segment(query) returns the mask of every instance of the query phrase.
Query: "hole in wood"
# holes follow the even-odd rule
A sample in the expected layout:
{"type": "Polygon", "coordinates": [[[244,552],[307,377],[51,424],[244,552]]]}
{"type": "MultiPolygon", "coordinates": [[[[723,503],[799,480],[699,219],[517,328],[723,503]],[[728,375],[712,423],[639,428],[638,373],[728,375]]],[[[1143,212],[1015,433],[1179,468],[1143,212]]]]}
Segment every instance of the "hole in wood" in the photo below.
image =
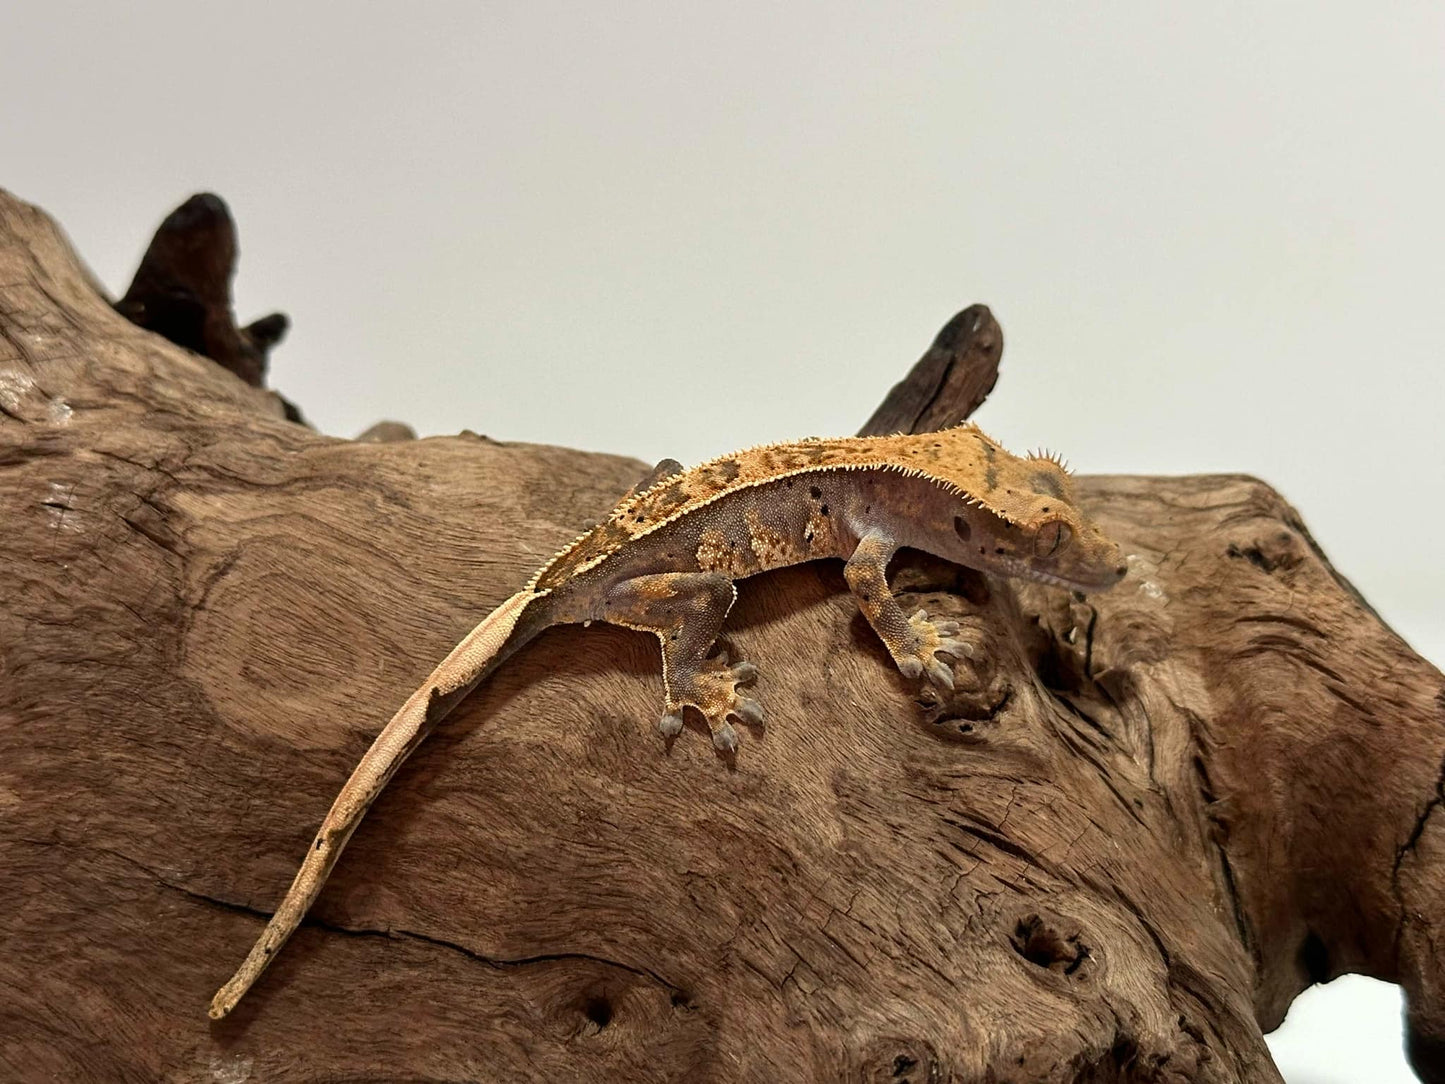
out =
{"type": "Polygon", "coordinates": [[[1038,914],[1031,914],[1019,920],[1011,939],[1014,950],[1027,961],[1041,968],[1072,976],[1076,975],[1090,957],[1090,949],[1081,943],[1077,935],[1065,936],[1038,914]]]}
{"type": "Polygon", "coordinates": [[[936,1050],[926,1039],[895,1037],[881,1038],[864,1050],[863,1063],[866,1068],[860,1079],[897,1084],[932,1084],[937,1081],[954,1079],[940,1059],[936,1050]]]}
{"type": "Polygon", "coordinates": [[[613,1007],[610,1001],[604,997],[591,997],[584,1004],[583,1011],[587,1019],[597,1026],[599,1030],[609,1025],[613,1015],[613,1007]]]}

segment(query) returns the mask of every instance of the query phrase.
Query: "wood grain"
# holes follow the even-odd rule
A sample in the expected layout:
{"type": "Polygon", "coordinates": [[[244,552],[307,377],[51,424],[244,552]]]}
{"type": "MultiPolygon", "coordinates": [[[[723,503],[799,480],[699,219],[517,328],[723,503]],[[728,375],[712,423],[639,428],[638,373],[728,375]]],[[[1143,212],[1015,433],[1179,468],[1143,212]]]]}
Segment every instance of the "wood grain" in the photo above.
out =
{"type": "Polygon", "coordinates": [[[1441,763],[1445,756],[1445,680],[1362,606],[1279,495],[1250,477],[1082,478],[1090,506],[1131,555],[1130,577],[1095,599],[997,582],[920,557],[896,569],[909,603],[959,618],[991,648],[947,699],[900,678],[847,595],[839,566],[816,564],[747,580],[725,637],[761,668],[770,726],[747,735],[734,771],[691,729],[666,753],[653,732],[660,686],[654,642],[608,626],[551,630],[462,706],[379,799],[305,926],[232,1018],[212,1025],[204,1010],[283,892],[316,824],[376,729],[457,638],[645,471],[637,460],[464,436],[381,443],[333,440],[285,420],[275,396],[117,316],[42,212],[0,194],[0,835],[0,1077],[7,1080],[728,1081],[1278,1081],[1261,1036],[1309,982],[1354,970],[1406,985],[1416,1063],[1426,1081],[1445,1081],[1445,1015],[1433,926],[1442,913],[1441,763]]]}

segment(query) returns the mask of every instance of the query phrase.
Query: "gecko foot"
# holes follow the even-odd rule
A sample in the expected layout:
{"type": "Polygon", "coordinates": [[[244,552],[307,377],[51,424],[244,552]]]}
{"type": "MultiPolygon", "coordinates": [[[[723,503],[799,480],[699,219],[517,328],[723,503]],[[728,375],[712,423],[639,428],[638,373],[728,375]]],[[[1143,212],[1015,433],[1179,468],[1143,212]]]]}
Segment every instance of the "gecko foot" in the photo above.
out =
{"type": "Polygon", "coordinates": [[[666,711],[657,728],[670,743],[683,729],[683,707],[690,706],[697,708],[707,721],[714,745],[719,751],[730,754],[736,751],[739,740],[738,733],[729,720],[730,716],[750,725],[761,726],[765,719],[764,710],[758,701],[739,692],[738,686],[753,681],[759,673],[754,665],[744,660],[729,666],[725,654],[705,661],[695,670],[673,675],[666,711]]]}
{"type": "Polygon", "coordinates": [[[958,660],[973,658],[974,650],[972,645],[956,637],[960,630],[958,622],[946,619],[930,620],[925,610],[919,608],[909,619],[909,636],[898,650],[889,645],[899,669],[905,677],[916,678],[926,675],[934,685],[951,691],[954,686],[953,668],[936,657],[941,654],[948,655],[958,660]]]}

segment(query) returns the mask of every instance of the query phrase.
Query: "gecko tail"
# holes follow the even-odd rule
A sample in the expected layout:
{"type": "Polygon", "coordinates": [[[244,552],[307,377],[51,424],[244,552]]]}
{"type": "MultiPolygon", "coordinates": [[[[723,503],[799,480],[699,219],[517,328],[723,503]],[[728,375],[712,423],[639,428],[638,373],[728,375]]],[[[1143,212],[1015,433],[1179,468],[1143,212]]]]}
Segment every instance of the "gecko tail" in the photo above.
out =
{"type": "Polygon", "coordinates": [[[218,1020],[228,1015],[254,983],[304,918],[360,821],[395,772],[440,720],[505,658],[541,631],[547,621],[529,620],[521,630],[517,625],[530,605],[549,592],[524,590],[510,597],[484,618],[448,655],[382,729],[337,796],[281,904],[233,977],[216,994],[209,1007],[209,1017],[218,1020]]]}

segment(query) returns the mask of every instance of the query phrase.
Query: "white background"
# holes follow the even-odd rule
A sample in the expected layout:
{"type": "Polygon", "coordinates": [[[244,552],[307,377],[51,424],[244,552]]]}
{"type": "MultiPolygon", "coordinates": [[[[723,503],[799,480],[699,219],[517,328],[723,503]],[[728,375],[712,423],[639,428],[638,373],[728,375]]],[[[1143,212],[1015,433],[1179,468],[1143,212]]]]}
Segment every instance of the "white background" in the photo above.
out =
{"type": "MultiPolygon", "coordinates": [[[[1441,334],[1445,251],[1445,9],[1437,4],[1039,4],[1012,2],[865,7],[840,4],[119,4],[19,0],[0,9],[0,184],[56,214],[110,289],[121,293],[158,219],[193,190],[221,192],[239,219],[243,253],[236,297],[243,321],[280,307],[294,318],[293,334],[274,356],[272,381],[326,431],[351,436],[380,418],[405,419],[425,434],[460,431],[692,461],[751,442],[854,431],[952,312],[975,300],[990,303],[1007,333],[1002,379],[978,420],[1011,448],[1056,447],[1082,472],[1250,471],[1274,483],[1298,506],[1329,555],[1406,638],[1437,663],[1445,661],[1445,605],[1441,334]]],[[[1412,1081],[1399,1050],[1399,994],[1367,979],[1346,979],[1304,996],[1273,1043],[1290,1084],[1412,1081]]]]}

